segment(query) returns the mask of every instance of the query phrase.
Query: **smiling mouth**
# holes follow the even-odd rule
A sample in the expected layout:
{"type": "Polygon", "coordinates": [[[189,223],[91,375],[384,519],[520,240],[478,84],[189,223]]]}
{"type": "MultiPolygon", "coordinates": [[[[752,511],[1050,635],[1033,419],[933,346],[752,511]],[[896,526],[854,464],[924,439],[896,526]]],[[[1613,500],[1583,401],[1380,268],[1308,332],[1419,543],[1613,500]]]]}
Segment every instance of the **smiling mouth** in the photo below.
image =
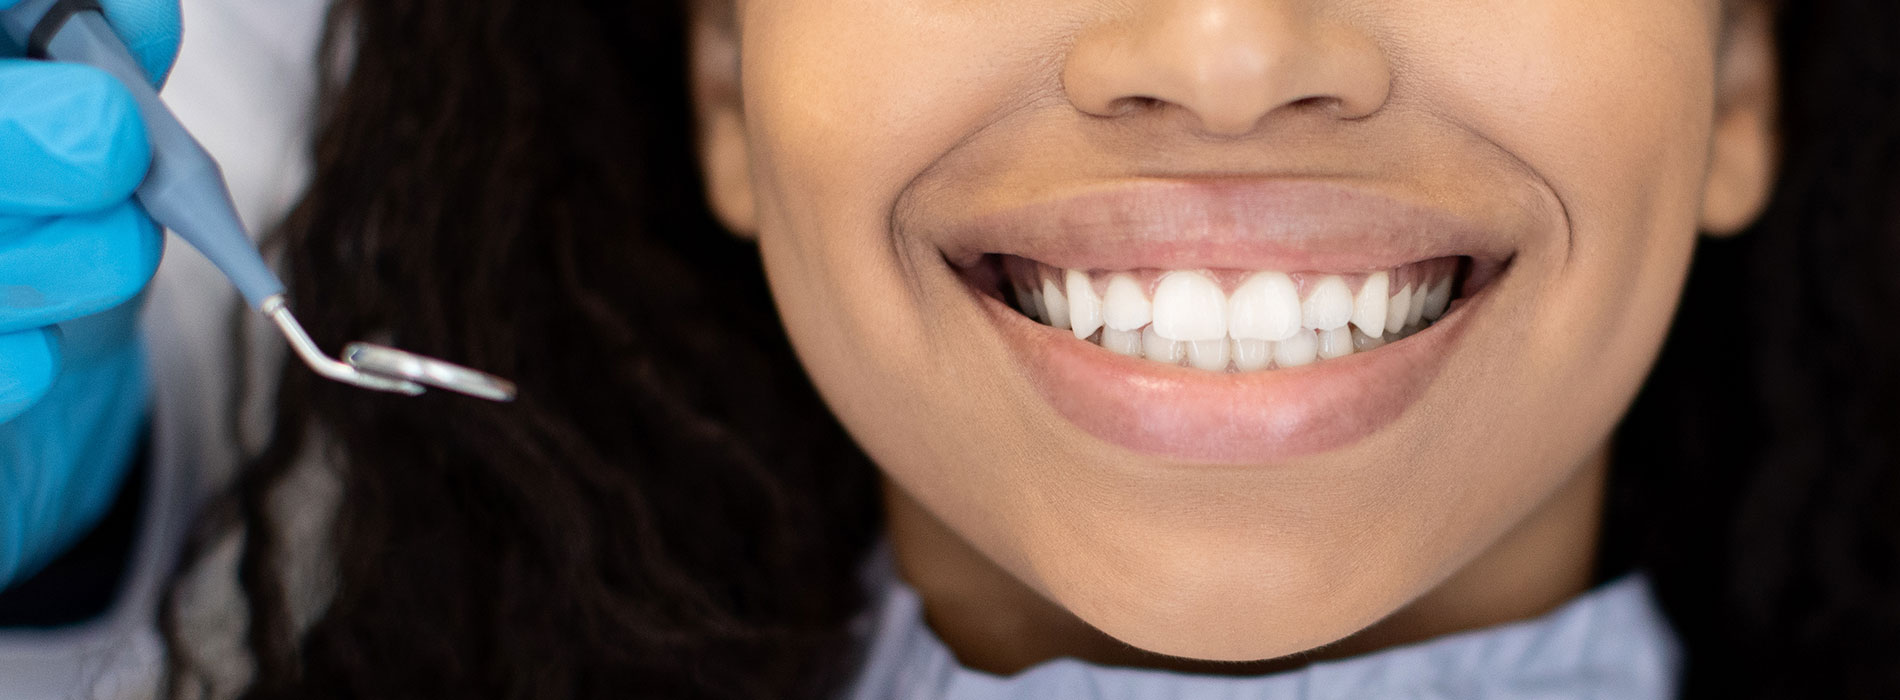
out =
{"type": "Polygon", "coordinates": [[[971,282],[1023,315],[1120,355],[1212,372],[1252,372],[1294,368],[1369,352],[1412,336],[1436,322],[1471,291],[1472,260],[1464,255],[1435,258],[1366,273],[1285,272],[1270,270],[1067,270],[1013,255],[986,255],[971,282]]]}
{"type": "Polygon", "coordinates": [[[1346,447],[1391,426],[1426,396],[1484,318],[1526,232],[1525,224],[1479,211],[1475,218],[1396,191],[1348,182],[1267,178],[1120,182],[972,214],[942,216],[925,207],[905,210],[905,222],[933,240],[1009,352],[1012,367],[1059,418],[1102,442],[1181,463],[1267,465],[1346,447]]]}

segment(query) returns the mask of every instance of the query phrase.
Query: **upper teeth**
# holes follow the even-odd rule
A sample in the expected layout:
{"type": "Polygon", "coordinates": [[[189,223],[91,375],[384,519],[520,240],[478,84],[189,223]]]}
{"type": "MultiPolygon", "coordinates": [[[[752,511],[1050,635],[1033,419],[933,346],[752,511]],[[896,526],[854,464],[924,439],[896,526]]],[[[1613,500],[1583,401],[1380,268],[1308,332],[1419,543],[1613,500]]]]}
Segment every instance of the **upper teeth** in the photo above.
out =
{"type": "Polygon", "coordinates": [[[1098,273],[1053,269],[1031,264],[1012,265],[1009,271],[1025,312],[1050,325],[1071,330],[1077,338],[1094,340],[1115,352],[1211,370],[1234,369],[1242,371],[1303,365],[1318,359],[1334,359],[1398,339],[1443,316],[1451,300],[1453,260],[1439,259],[1390,270],[1358,275],[1190,270],[1098,273]]]}

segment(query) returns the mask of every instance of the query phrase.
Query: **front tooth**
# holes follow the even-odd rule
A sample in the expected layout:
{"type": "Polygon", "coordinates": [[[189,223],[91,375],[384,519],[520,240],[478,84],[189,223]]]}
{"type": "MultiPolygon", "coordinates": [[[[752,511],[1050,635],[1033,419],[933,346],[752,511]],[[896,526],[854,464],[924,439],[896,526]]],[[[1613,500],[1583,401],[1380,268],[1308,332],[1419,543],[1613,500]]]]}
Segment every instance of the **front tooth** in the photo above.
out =
{"type": "Polygon", "coordinates": [[[1104,327],[1101,331],[1100,343],[1102,347],[1121,355],[1132,357],[1141,357],[1143,353],[1142,348],[1142,333],[1138,331],[1121,330],[1110,327],[1104,327]]]}
{"type": "Polygon", "coordinates": [[[1280,272],[1259,272],[1248,277],[1233,294],[1228,305],[1229,315],[1229,336],[1239,339],[1278,341],[1287,338],[1299,331],[1301,326],[1301,305],[1297,289],[1290,277],[1280,272]]]}
{"type": "Polygon", "coordinates": [[[1336,275],[1326,275],[1316,284],[1302,304],[1302,327],[1314,329],[1331,329],[1346,325],[1351,319],[1353,312],[1352,294],[1344,279],[1336,275]]]}
{"type": "Polygon", "coordinates": [[[1414,292],[1406,316],[1406,326],[1417,326],[1422,319],[1426,298],[1429,292],[1429,285],[1422,282],[1414,292]]]}
{"type": "Polygon", "coordinates": [[[1069,303],[1064,294],[1053,279],[1044,279],[1041,284],[1041,296],[1044,301],[1048,316],[1050,325],[1065,330],[1070,328],[1070,320],[1069,303]]]}
{"type": "Polygon", "coordinates": [[[1312,363],[1317,358],[1318,340],[1316,332],[1304,330],[1274,345],[1274,358],[1279,367],[1284,368],[1296,367],[1312,363]]]}
{"type": "Polygon", "coordinates": [[[1234,338],[1230,340],[1231,347],[1230,354],[1236,369],[1243,372],[1248,372],[1266,369],[1273,359],[1273,342],[1263,340],[1234,338]]]}
{"type": "Polygon", "coordinates": [[[1214,281],[1197,272],[1170,272],[1161,279],[1155,292],[1152,306],[1153,328],[1162,337],[1180,341],[1208,341],[1224,339],[1228,335],[1227,297],[1214,281]]]}
{"type": "Polygon", "coordinates": [[[1229,342],[1225,337],[1216,339],[1185,342],[1189,366],[1208,371],[1222,371],[1226,369],[1229,359],[1229,342]]]}
{"type": "Polygon", "coordinates": [[[1352,331],[1348,325],[1318,332],[1318,342],[1317,355],[1324,359],[1335,359],[1351,355],[1355,352],[1352,331]]]}
{"type": "Polygon", "coordinates": [[[1160,362],[1178,364],[1185,354],[1183,343],[1160,336],[1151,325],[1141,331],[1141,345],[1145,357],[1160,362]]]}
{"type": "Polygon", "coordinates": [[[1152,322],[1152,305],[1138,281],[1130,274],[1115,274],[1110,280],[1103,298],[1103,317],[1105,325],[1116,330],[1136,331],[1152,322]]]}
{"type": "Polygon", "coordinates": [[[1432,286],[1426,295],[1421,316],[1427,320],[1435,321],[1443,316],[1451,299],[1451,278],[1445,278],[1432,286]]]}
{"type": "Polygon", "coordinates": [[[1390,281],[1388,273],[1381,271],[1368,277],[1355,297],[1351,323],[1370,334],[1382,334],[1386,323],[1390,281]]]}
{"type": "Polygon", "coordinates": [[[1065,277],[1066,294],[1069,304],[1069,319],[1075,336],[1079,339],[1086,339],[1103,325],[1102,301],[1093,290],[1092,282],[1086,273],[1076,270],[1067,270],[1065,277]]]}
{"type": "Polygon", "coordinates": [[[1413,287],[1412,283],[1408,283],[1390,298],[1387,308],[1386,322],[1384,328],[1385,333],[1396,333],[1407,325],[1406,323],[1413,294],[1413,287]]]}

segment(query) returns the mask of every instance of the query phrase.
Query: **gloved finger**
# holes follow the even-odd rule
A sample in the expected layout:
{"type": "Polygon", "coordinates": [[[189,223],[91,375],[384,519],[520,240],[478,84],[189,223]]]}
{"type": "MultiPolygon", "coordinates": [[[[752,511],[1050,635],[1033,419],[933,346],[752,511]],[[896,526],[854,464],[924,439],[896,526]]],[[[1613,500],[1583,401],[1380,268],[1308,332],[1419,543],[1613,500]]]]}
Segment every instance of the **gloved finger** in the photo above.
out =
{"type": "MultiPolygon", "coordinates": [[[[141,65],[154,87],[162,84],[176,58],[182,34],[179,0],[102,0],[101,5],[108,22],[141,65]]],[[[17,4],[18,0],[0,0],[0,11],[17,4]]]]}
{"type": "Polygon", "coordinates": [[[88,358],[73,352],[86,343],[63,325],[59,339],[63,355],[60,370],[48,394],[24,412],[0,424],[0,588],[34,572],[81,537],[105,514],[130,467],[146,423],[150,390],[142,352],[124,350],[88,358]]]}
{"type": "Polygon", "coordinates": [[[127,199],[144,178],[150,164],[150,149],[144,125],[131,95],[114,77],[86,65],[0,59],[0,165],[0,215],[43,215],[96,211],[127,199]]]}
{"type": "Polygon", "coordinates": [[[120,306],[138,293],[155,273],[164,241],[160,230],[135,202],[128,201],[91,214],[43,218],[0,218],[0,334],[51,325],[120,306]]]}
{"type": "Polygon", "coordinates": [[[18,332],[0,334],[0,423],[6,423],[25,411],[45,396],[55,380],[60,368],[60,351],[56,333],[49,327],[18,332]]]}

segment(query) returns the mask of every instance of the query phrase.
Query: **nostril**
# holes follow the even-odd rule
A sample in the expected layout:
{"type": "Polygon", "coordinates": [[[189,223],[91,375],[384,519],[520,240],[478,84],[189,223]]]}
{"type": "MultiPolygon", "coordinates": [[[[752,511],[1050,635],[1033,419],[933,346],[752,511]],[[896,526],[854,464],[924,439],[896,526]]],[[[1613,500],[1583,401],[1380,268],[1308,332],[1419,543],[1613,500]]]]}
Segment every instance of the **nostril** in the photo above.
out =
{"type": "Polygon", "coordinates": [[[1375,112],[1390,91],[1391,71],[1381,43],[1363,28],[1335,18],[1312,3],[1268,3],[1257,0],[1191,0],[1182,2],[1112,3],[1123,8],[1081,25],[1060,66],[1060,80],[1070,102],[1080,111],[1096,116],[1135,116],[1162,111],[1155,106],[1177,107],[1195,116],[1207,132],[1228,136],[1252,132],[1262,119],[1286,106],[1352,120],[1375,112]]]}
{"type": "Polygon", "coordinates": [[[1302,98],[1292,102],[1287,105],[1297,111],[1326,111],[1336,113],[1342,111],[1344,104],[1342,100],[1335,96],[1318,95],[1302,98]]]}
{"type": "Polygon", "coordinates": [[[1099,116],[1114,117],[1124,117],[1158,110],[1165,107],[1166,102],[1156,97],[1138,95],[1118,98],[1108,104],[1104,114],[1099,116]]]}

